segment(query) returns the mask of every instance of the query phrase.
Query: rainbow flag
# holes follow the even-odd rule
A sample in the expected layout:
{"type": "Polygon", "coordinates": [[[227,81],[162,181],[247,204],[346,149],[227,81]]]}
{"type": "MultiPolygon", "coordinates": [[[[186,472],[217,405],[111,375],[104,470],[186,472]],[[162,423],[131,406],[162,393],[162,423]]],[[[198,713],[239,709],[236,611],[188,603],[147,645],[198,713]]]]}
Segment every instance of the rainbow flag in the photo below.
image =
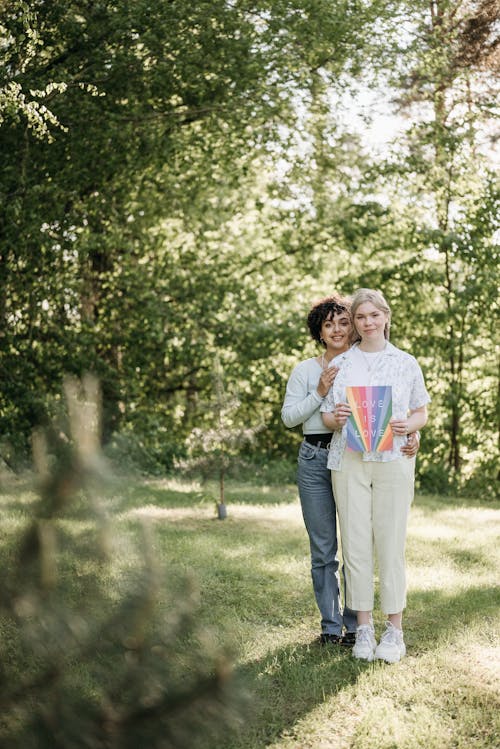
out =
{"type": "Polygon", "coordinates": [[[355,386],[357,387],[346,387],[347,401],[352,410],[347,423],[347,448],[354,451],[375,451],[379,452],[392,450],[393,444],[393,433],[389,424],[392,414],[392,386],[355,386]]]}

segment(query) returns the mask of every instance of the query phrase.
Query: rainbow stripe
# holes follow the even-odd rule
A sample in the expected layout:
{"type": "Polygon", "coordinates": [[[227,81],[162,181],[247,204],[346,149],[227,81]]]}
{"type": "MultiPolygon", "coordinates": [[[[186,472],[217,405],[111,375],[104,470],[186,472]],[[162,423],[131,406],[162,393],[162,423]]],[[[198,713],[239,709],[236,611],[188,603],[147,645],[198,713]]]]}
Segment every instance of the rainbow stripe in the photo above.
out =
{"type": "Polygon", "coordinates": [[[379,452],[393,450],[393,434],[389,423],[392,415],[392,386],[356,386],[358,387],[346,387],[347,401],[352,411],[347,422],[347,446],[349,450],[367,452],[375,451],[379,452]]]}

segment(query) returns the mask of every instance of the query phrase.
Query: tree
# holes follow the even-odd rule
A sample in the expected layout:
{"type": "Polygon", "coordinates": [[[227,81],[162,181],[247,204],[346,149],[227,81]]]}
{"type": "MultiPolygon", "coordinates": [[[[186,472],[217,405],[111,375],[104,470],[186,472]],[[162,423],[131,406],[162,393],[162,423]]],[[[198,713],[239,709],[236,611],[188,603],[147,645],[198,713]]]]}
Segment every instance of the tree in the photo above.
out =
{"type": "Polygon", "coordinates": [[[208,735],[222,735],[240,711],[239,701],[229,697],[231,663],[227,654],[199,647],[195,623],[196,599],[192,584],[185,580],[181,600],[169,588],[154,552],[149,530],[144,527],[141,570],[139,565],[127,590],[118,590],[111,571],[113,530],[102,504],[103,481],[109,484],[110,476],[99,449],[100,402],[96,380],[88,377],[82,383],[69,379],[66,384],[68,419],[62,414],[49,430],[38,430],[34,440],[35,458],[39,473],[39,497],[32,516],[12,549],[10,539],[3,544],[2,555],[10,559],[0,587],[0,615],[3,631],[10,634],[1,640],[0,705],[0,742],[11,747],[54,747],[104,749],[144,746],[171,748],[202,746],[208,735]],[[68,526],[80,528],[83,519],[87,532],[68,532],[68,526]]]}
{"type": "MultiPolygon", "coordinates": [[[[487,3],[460,3],[437,0],[408,10],[407,19],[412,23],[403,73],[396,79],[398,104],[413,123],[398,146],[397,156],[389,156],[378,180],[378,190],[392,197],[390,234],[385,230],[377,243],[388,267],[364,275],[364,283],[374,276],[396,300],[395,309],[401,308],[405,338],[414,337],[415,330],[422,330],[422,339],[411,344],[423,356],[430,383],[436,395],[432,410],[437,406],[437,420],[432,439],[433,458],[443,465],[442,488],[448,474],[452,484],[486,473],[486,488],[491,474],[495,423],[495,400],[490,389],[494,366],[494,337],[489,324],[480,325],[488,307],[495,314],[494,272],[499,259],[494,234],[498,230],[497,209],[498,193],[489,163],[488,144],[481,149],[481,137],[488,132],[488,121],[494,94],[491,76],[479,63],[490,60],[493,47],[487,36],[492,27],[492,13],[487,13],[474,54],[467,53],[471,29],[486,10],[487,3]],[[479,412],[486,429],[479,435],[476,426],[479,412]]],[[[435,474],[431,484],[437,486],[435,474]]]]}
{"type": "Polygon", "coordinates": [[[472,313],[492,290],[488,269],[497,261],[493,242],[495,189],[483,150],[493,103],[493,13],[488,2],[310,2],[157,2],[44,3],[3,3],[0,89],[4,92],[0,144],[6,156],[0,180],[0,366],[4,375],[0,411],[4,456],[21,454],[33,424],[51,417],[64,373],[97,372],[104,392],[103,430],[106,442],[156,470],[166,470],[184,449],[184,439],[203,419],[202,403],[211,397],[213,356],[219,352],[228,381],[239,381],[241,419],[251,426],[266,422],[252,451],[261,456],[291,454],[295,437],[282,429],[279,414],[286,376],[306,345],[305,315],[312,300],[337,288],[347,293],[362,284],[383,285],[399,323],[395,333],[420,356],[435,395],[433,417],[424,440],[421,467],[439,463],[442,487],[450,470],[461,481],[480,474],[485,460],[490,466],[492,431],[487,433],[484,462],[471,423],[479,414],[491,421],[493,402],[488,394],[492,380],[491,335],[477,332],[472,313]],[[361,81],[408,118],[404,136],[385,154],[370,152],[346,115],[344,94],[361,81]],[[42,113],[42,129],[36,130],[27,110],[42,113]]]}
{"type": "Polygon", "coordinates": [[[423,2],[415,4],[389,3],[375,27],[371,49],[365,47],[366,81],[378,89],[388,108],[405,118],[400,136],[381,151],[367,144],[340,120],[342,101],[327,88],[316,88],[317,105],[305,154],[287,184],[289,205],[295,194],[303,197],[291,209],[298,215],[292,243],[304,249],[302,271],[310,272],[319,289],[349,292],[360,286],[381,287],[393,305],[393,341],[416,354],[422,363],[433,398],[430,421],[424,433],[419,464],[423,486],[436,492],[467,485],[489,495],[493,486],[497,420],[495,338],[485,311],[496,297],[494,285],[499,252],[496,245],[498,193],[490,161],[494,144],[489,138],[495,89],[491,72],[493,63],[492,14],[483,3],[423,2]],[[469,59],[465,51],[471,31],[479,17],[485,19],[474,55],[469,59]],[[480,418],[481,436],[476,429],[480,418]]]}
{"type": "MultiPolygon", "coordinates": [[[[221,310],[230,299],[257,297],[240,268],[241,244],[233,221],[233,246],[228,246],[227,233],[233,209],[247,213],[245,191],[254,189],[261,168],[271,171],[285,125],[292,130],[297,117],[295,99],[306,92],[320,67],[333,80],[347,63],[359,67],[362,28],[371,21],[372,8],[364,3],[332,6],[330,2],[201,2],[135,2],[53,2],[12,0],[3,4],[0,89],[19,92],[3,102],[0,142],[6,158],[0,181],[0,261],[2,337],[0,348],[3,372],[15,372],[15,385],[3,391],[0,412],[4,436],[21,448],[31,426],[49,415],[44,393],[56,395],[64,372],[95,371],[100,377],[105,397],[104,430],[106,438],[140,418],[155,419],[146,399],[159,399],[168,424],[180,426],[171,415],[180,409],[186,417],[180,428],[185,435],[192,427],[191,392],[210,388],[210,360],[194,356],[188,340],[202,305],[209,332],[202,343],[219,338],[221,310]],[[209,285],[214,297],[201,305],[198,297],[209,285]],[[40,127],[36,129],[30,112],[38,112],[40,127]]],[[[242,260],[257,276],[271,261],[268,239],[262,256],[252,257],[246,246],[242,260]]],[[[247,210],[258,217],[266,188],[247,210]]],[[[249,324],[248,341],[257,343],[259,337],[249,324]]],[[[235,309],[234,300],[225,318],[230,319],[235,309]]]]}
{"type": "Polygon", "coordinates": [[[218,482],[219,496],[216,506],[219,519],[223,519],[227,516],[225,486],[225,479],[228,468],[236,462],[243,448],[249,446],[262,426],[238,426],[242,422],[238,412],[240,401],[227,390],[219,356],[215,356],[213,370],[213,395],[211,400],[201,404],[203,410],[208,416],[203,427],[194,427],[187,440],[187,459],[178,463],[178,468],[199,471],[205,479],[215,474],[218,482]]]}

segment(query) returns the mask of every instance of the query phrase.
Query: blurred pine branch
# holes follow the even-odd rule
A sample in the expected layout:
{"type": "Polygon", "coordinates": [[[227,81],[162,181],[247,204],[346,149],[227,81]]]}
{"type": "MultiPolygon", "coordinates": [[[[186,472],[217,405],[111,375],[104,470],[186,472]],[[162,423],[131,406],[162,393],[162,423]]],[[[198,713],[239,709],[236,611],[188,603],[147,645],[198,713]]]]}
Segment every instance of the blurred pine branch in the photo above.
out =
{"type": "Polygon", "coordinates": [[[141,568],[133,571],[124,591],[114,583],[110,571],[115,540],[102,498],[105,484],[113,481],[100,452],[100,402],[98,382],[90,376],[81,381],[67,380],[65,387],[67,414],[59,422],[34,434],[33,451],[38,478],[38,500],[25,529],[12,548],[2,548],[4,572],[0,585],[0,746],[24,748],[107,749],[133,747],[202,747],[204,736],[227,730],[228,724],[238,720],[239,698],[229,698],[232,668],[228,654],[220,652],[196,626],[197,593],[191,580],[183,581],[182,598],[169,592],[164,573],[155,555],[149,526],[142,525],[141,568]]]}

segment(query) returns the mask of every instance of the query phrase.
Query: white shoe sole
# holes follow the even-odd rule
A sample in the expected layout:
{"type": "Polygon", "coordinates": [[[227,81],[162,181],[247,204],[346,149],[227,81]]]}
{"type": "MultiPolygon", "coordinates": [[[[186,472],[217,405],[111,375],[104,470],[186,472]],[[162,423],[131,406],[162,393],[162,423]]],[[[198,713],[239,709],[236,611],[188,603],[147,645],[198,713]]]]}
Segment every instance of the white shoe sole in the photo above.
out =
{"type": "Polygon", "coordinates": [[[374,660],[375,656],[374,652],[370,653],[357,654],[353,649],[352,653],[353,657],[360,660],[364,660],[368,662],[372,662],[374,660]]]}
{"type": "Polygon", "coordinates": [[[376,659],[383,660],[388,663],[396,663],[400,661],[406,654],[406,648],[402,648],[404,649],[397,653],[393,652],[394,653],[385,653],[381,652],[377,649],[374,656],[376,659]]]}

